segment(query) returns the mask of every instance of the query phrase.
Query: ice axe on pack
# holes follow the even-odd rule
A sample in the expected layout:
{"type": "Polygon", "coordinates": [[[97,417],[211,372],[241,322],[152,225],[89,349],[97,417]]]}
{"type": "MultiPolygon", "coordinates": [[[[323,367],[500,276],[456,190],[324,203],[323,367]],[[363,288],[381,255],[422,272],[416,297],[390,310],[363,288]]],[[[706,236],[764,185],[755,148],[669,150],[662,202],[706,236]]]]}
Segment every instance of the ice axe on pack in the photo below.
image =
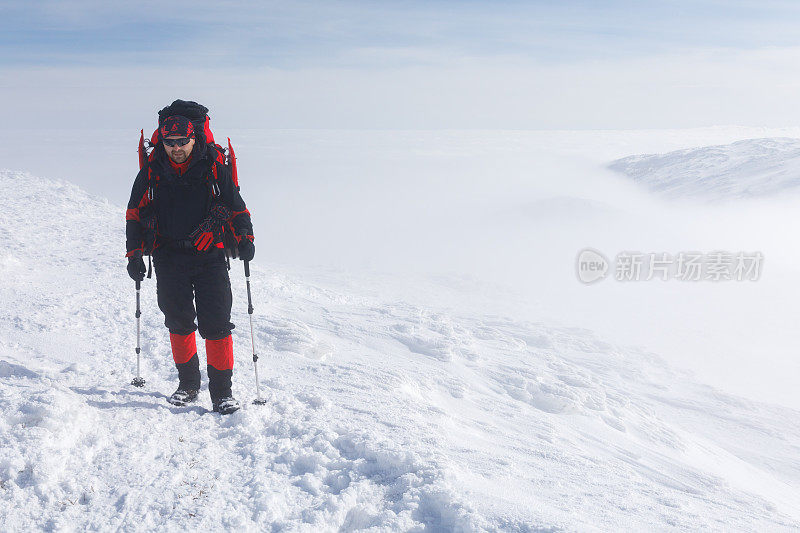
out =
{"type": "Polygon", "coordinates": [[[137,357],[136,366],[136,377],[132,380],[131,384],[137,387],[144,387],[145,381],[140,374],[140,355],[141,351],[140,344],[140,318],[141,314],[140,307],[140,293],[141,281],[137,280],[136,282],[136,311],[135,315],[136,319],[137,339],[136,352],[137,357]]]}
{"type": "Polygon", "coordinates": [[[267,403],[266,399],[261,398],[260,393],[258,370],[257,366],[258,356],[255,349],[254,334],[252,316],[254,309],[252,303],[250,277],[249,261],[244,261],[244,267],[248,300],[248,312],[250,324],[252,349],[255,376],[256,392],[257,393],[256,398],[252,403],[259,405],[263,405],[267,403]]]}

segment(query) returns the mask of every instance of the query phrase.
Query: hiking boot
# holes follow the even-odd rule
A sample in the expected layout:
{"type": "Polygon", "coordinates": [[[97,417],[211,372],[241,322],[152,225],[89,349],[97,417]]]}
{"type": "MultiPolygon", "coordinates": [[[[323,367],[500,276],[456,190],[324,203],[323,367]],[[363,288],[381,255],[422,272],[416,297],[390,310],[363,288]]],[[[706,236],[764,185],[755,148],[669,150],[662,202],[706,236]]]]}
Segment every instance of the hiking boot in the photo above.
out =
{"type": "Polygon", "coordinates": [[[166,400],[171,404],[177,406],[183,406],[196,400],[198,395],[198,389],[185,389],[179,388],[166,400]]]}
{"type": "Polygon", "coordinates": [[[213,411],[225,415],[230,414],[240,409],[240,404],[237,400],[232,397],[225,397],[221,398],[212,400],[213,407],[213,411]]]}

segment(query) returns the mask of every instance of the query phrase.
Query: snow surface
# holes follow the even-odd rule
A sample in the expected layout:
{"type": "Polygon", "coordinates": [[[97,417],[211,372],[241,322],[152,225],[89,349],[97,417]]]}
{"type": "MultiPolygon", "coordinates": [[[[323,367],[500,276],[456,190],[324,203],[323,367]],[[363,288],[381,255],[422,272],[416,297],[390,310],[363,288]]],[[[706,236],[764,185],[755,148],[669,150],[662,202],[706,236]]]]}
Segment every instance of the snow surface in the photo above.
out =
{"type": "Polygon", "coordinates": [[[714,200],[724,200],[760,197],[789,193],[796,194],[800,181],[800,140],[793,138],[764,138],[742,140],[731,144],[679,150],[663,154],[650,154],[629,156],[613,162],[609,167],[629,176],[649,189],[670,198],[684,198],[714,200]]]}
{"type": "Polygon", "coordinates": [[[251,531],[354,531],[757,530],[793,530],[800,527],[800,411],[747,400],[704,386],[647,351],[610,344],[587,330],[487,314],[448,304],[448,287],[481,292],[464,281],[425,279],[416,286],[426,299],[398,289],[395,279],[354,277],[343,271],[253,265],[256,337],[266,406],[255,406],[244,283],[239,263],[233,265],[236,370],[233,392],[245,402],[242,411],[224,418],[212,413],[206,392],[198,405],[179,409],[164,402],[177,381],[152,279],[143,287],[143,389],[130,386],[135,360],[134,290],[124,270],[121,241],[123,209],[67,183],[3,170],[0,181],[6,200],[0,214],[0,411],[0,521],[5,531],[54,530],[180,531],[197,529],[251,531]]]}

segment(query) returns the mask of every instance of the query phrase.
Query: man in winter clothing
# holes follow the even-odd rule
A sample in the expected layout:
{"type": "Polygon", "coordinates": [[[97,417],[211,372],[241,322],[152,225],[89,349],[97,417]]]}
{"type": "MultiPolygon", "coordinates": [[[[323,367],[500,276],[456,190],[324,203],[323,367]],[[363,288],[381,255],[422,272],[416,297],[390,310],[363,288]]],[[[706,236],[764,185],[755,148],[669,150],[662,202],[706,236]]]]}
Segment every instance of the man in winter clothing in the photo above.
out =
{"type": "Polygon", "coordinates": [[[210,394],[214,410],[226,414],[236,411],[240,405],[232,396],[233,349],[230,320],[232,297],[223,241],[232,242],[241,259],[251,261],[255,252],[250,215],[227,166],[218,160],[216,148],[206,144],[205,132],[196,130],[189,118],[176,113],[161,120],[155,151],[135,179],[126,215],[128,274],[135,280],[143,280],[146,270],[142,256],[152,252],[157,280],[158,305],[165,316],[165,325],[169,329],[172,352],[179,376],[179,387],[167,400],[173,405],[184,405],[197,399],[201,378],[195,338],[196,329],[205,340],[210,394]],[[231,228],[234,234],[224,237],[231,228]]]}

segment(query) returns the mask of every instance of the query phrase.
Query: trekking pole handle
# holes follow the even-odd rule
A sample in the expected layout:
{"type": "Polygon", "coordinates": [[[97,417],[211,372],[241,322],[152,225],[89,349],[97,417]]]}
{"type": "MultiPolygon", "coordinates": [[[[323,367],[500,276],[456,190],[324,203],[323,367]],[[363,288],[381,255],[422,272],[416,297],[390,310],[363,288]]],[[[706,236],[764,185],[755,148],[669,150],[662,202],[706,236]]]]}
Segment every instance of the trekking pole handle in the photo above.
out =
{"type": "Polygon", "coordinates": [[[250,276],[249,261],[244,261],[244,268],[245,272],[246,282],[248,301],[248,314],[252,315],[254,310],[252,303],[251,291],[250,282],[250,276]]]}
{"type": "Polygon", "coordinates": [[[140,294],[141,282],[137,280],[135,283],[136,283],[136,312],[135,316],[137,319],[141,316],[140,305],[140,294]]]}

